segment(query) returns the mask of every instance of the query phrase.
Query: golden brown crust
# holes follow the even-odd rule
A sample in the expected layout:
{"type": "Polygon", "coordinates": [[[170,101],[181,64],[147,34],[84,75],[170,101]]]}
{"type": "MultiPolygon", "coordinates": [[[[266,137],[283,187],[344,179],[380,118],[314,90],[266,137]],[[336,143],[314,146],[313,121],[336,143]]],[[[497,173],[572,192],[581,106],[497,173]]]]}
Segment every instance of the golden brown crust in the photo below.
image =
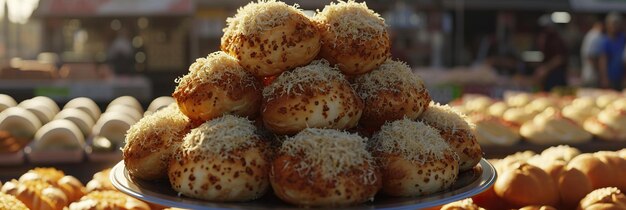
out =
{"type": "Polygon", "coordinates": [[[557,180],[557,183],[561,200],[561,204],[568,209],[572,209],[576,207],[581,199],[585,197],[588,193],[592,191],[593,189],[589,180],[586,175],[579,170],[575,168],[565,167],[557,180]]]}
{"type": "Polygon", "coordinates": [[[18,182],[17,180],[13,180],[4,184],[1,190],[4,193],[12,195],[25,204],[29,209],[52,210],[60,210],[69,203],[67,197],[62,190],[41,179],[33,179],[18,182]]]}
{"type": "Polygon", "coordinates": [[[557,209],[551,206],[541,205],[531,205],[533,206],[528,206],[518,209],[521,210],[557,210],[557,209]]]}
{"type": "Polygon", "coordinates": [[[596,189],[584,197],[580,202],[578,209],[581,210],[619,210],[626,209],[626,196],[618,189],[614,187],[608,187],[606,188],[596,189]]]}
{"type": "Polygon", "coordinates": [[[187,152],[177,151],[177,158],[171,160],[168,171],[168,175],[172,188],[183,195],[196,198],[213,201],[247,201],[256,199],[264,195],[269,187],[268,175],[269,169],[269,161],[267,144],[258,142],[254,147],[242,148],[232,151],[229,155],[215,154],[204,154],[198,150],[187,152]]]}
{"type": "Polygon", "coordinates": [[[509,203],[515,206],[540,205],[549,205],[553,206],[559,203],[559,195],[556,185],[550,176],[540,168],[524,163],[518,163],[515,167],[511,167],[503,172],[496,181],[494,188],[497,195],[509,203]]]}
{"type": "Polygon", "coordinates": [[[442,206],[440,210],[484,210],[486,209],[482,208],[475,204],[472,198],[468,198],[466,199],[465,199],[446,204],[447,205],[442,206]]]}
{"type": "Polygon", "coordinates": [[[348,129],[356,126],[362,113],[363,103],[345,79],[341,78],[328,79],[331,80],[321,81],[332,87],[326,92],[317,91],[316,85],[302,86],[303,90],[301,94],[287,93],[287,90],[281,89],[275,92],[269,97],[265,97],[262,107],[263,122],[266,128],[276,134],[295,134],[307,127],[314,128],[321,128],[348,129]]]}
{"type": "Polygon", "coordinates": [[[458,175],[459,166],[453,151],[443,154],[443,159],[438,159],[431,157],[424,157],[425,162],[421,163],[418,161],[409,161],[397,155],[385,154],[380,154],[376,155],[380,162],[383,180],[383,187],[382,191],[388,195],[405,197],[420,196],[430,194],[444,190],[448,188],[455,182],[458,175]]]}
{"type": "Polygon", "coordinates": [[[92,180],[87,183],[86,187],[86,191],[88,192],[97,191],[112,190],[116,190],[116,189],[112,184],[110,181],[109,177],[111,169],[112,168],[108,168],[94,174],[92,180]]]}
{"type": "Polygon", "coordinates": [[[391,122],[406,117],[413,120],[417,119],[428,107],[431,99],[427,90],[423,87],[420,89],[411,88],[405,92],[397,92],[385,90],[381,90],[374,96],[364,100],[364,106],[363,113],[360,120],[360,124],[368,128],[377,129],[386,122],[391,122]]]}
{"type": "Polygon", "coordinates": [[[319,53],[320,57],[326,59],[333,64],[338,65],[339,69],[346,74],[353,75],[364,74],[374,69],[384,63],[390,55],[390,41],[387,32],[384,33],[370,40],[357,40],[347,37],[340,37],[327,30],[326,31],[323,26],[320,30],[322,35],[321,38],[322,45],[319,53]]]}
{"type": "Polygon", "coordinates": [[[430,125],[438,129],[442,137],[459,156],[459,170],[464,171],[472,169],[479,162],[482,157],[482,151],[479,144],[477,142],[476,138],[471,131],[463,130],[457,130],[455,131],[448,129],[437,128],[437,127],[431,124],[430,125]]]}
{"type": "Polygon", "coordinates": [[[106,190],[104,191],[98,191],[92,192],[82,197],[80,200],[70,204],[68,210],[96,210],[105,209],[128,210],[149,210],[150,208],[147,204],[141,201],[131,197],[127,195],[117,191],[106,190]]]}
{"type": "Polygon", "coordinates": [[[221,50],[237,58],[245,69],[258,77],[270,76],[279,74],[284,71],[292,69],[296,67],[305,65],[313,60],[317,55],[320,49],[320,33],[314,23],[301,13],[290,13],[288,20],[279,25],[267,30],[254,34],[246,35],[235,33],[226,33],[222,39],[221,50]]]}
{"type": "Polygon", "coordinates": [[[596,189],[606,187],[610,187],[617,186],[618,182],[620,179],[619,175],[616,170],[601,159],[597,157],[592,154],[581,154],[572,159],[568,164],[568,167],[575,168],[579,170],[588,177],[592,187],[592,189],[596,189]]]}
{"type": "Polygon", "coordinates": [[[0,192],[0,209],[7,210],[29,210],[29,209],[22,201],[18,200],[15,196],[7,194],[0,192]]]}
{"type": "MultiPolygon", "coordinates": [[[[362,203],[372,199],[382,184],[381,179],[377,178],[371,184],[360,177],[366,176],[362,173],[370,170],[369,167],[375,167],[365,163],[360,171],[356,169],[348,172],[340,173],[331,180],[322,179],[320,167],[312,167],[306,175],[302,175],[294,168],[302,159],[287,155],[279,155],[273,160],[270,176],[270,181],[276,195],[284,201],[295,205],[304,206],[344,206],[362,203]]],[[[379,171],[375,170],[375,177],[381,177],[379,171]]]]}

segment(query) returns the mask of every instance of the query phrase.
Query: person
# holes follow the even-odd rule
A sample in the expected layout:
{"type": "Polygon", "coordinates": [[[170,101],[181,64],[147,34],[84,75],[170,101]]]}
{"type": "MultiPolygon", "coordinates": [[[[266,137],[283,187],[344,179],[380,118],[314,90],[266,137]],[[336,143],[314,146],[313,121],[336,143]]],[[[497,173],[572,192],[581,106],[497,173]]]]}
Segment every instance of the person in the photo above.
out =
{"type": "Polygon", "coordinates": [[[129,37],[128,32],[124,29],[120,29],[118,32],[116,37],[113,41],[108,50],[107,54],[107,58],[112,66],[116,74],[127,74],[133,71],[134,67],[133,52],[132,44],[129,37]]]}
{"type": "Polygon", "coordinates": [[[535,69],[534,78],[540,83],[542,91],[550,91],[552,88],[567,85],[567,50],[564,41],[556,29],[554,24],[548,15],[544,15],[539,19],[539,23],[543,28],[537,39],[538,48],[543,54],[543,60],[539,66],[535,69]]]}
{"type": "Polygon", "coordinates": [[[600,66],[598,74],[600,86],[602,88],[611,88],[617,90],[622,90],[622,83],[624,72],[623,56],[626,42],[626,38],[621,30],[622,18],[619,13],[612,12],[607,15],[605,20],[606,34],[603,38],[602,45],[602,50],[600,58],[600,66]]]}
{"type": "Polygon", "coordinates": [[[601,20],[596,20],[592,27],[586,34],[583,39],[580,52],[582,65],[581,76],[583,86],[588,87],[599,87],[598,76],[598,60],[602,50],[603,30],[604,26],[601,20]]]}

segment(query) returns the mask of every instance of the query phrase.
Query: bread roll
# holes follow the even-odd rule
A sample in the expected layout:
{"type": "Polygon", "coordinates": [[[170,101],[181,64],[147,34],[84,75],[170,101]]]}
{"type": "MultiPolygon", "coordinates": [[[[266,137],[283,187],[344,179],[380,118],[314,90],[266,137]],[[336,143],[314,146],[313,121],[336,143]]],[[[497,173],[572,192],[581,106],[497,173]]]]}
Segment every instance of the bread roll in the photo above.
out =
{"type": "Polygon", "coordinates": [[[320,25],[322,47],[321,45],[320,56],[339,68],[344,74],[354,75],[366,73],[376,68],[389,58],[391,45],[384,20],[375,12],[368,8],[365,2],[359,3],[352,1],[340,1],[336,3],[332,2],[321,11],[316,14],[315,19],[320,25]]]}
{"type": "Polygon", "coordinates": [[[180,112],[176,103],[171,105],[152,114],[143,118],[129,129],[126,136],[126,143],[123,149],[123,157],[126,169],[132,176],[148,180],[154,180],[167,178],[167,169],[171,156],[178,148],[184,137],[192,127],[192,124],[187,116],[180,112]]]}
{"type": "Polygon", "coordinates": [[[147,204],[141,201],[131,197],[127,195],[117,191],[95,191],[83,196],[80,200],[70,204],[68,210],[80,210],[103,209],[130,210],[149,210],[150,208],[147,204]]]}
{"type": "Polygon", "coordinates": [[[505,98],[504,99],[508,106],[513,107],[523,107],[525,106],[533,100],[533,96],[531,94],[527,93],[518,93],[513,95],[507,96],[505,94],[505,98]]]}
{"type": "Polygon", "coordinates": [[[10,96],[5,94],[0,94],[0,112],[1,112],[6,109],[10,107],[13,107],[17,105],[16,101],[10,96]]]}
{"type": "Polygon", "coordinates": [[[578,204],[581,199],[586,195],[593,190],[592,185],[590,181],[584,173],[577,169],[572,167],[567,166],[563,168],[559,176],[557,180],[556,179],[562,206],[570,209],[574,209],[578,204]]]}
{"type": "Polygon", "coordinates": [[[272,164],[270,180],[275,193],[280,199],[286,202],[300,206],[343,206],[363,203],[367,201],[371,201],[381,185],[381,178],[371,155],[367,150],[365,140],[357,135],[329,129],[323,129],[307,128],[295,136],[285,140],[279,150],[272,164]]]}
{"type": "Polygon", "coordinates": [[[234,17],[227,19],[227,26],[224,30],[224,35],[221,40],[221,50],[237,58],[245,69],[258,77],[276,75],[299,66],[305,65],[313,60],[317,55],[320,49],[320,33],[315,24],[296,6],[290,6],[282,2],[270,0],[249,3],[238,10],[234,17]]]}
{"type": "Polygon", "coordinates": [[[220,51],[209,54],[206,58],[199,58],[190,66],[189,73],[183,77],[178,79],[178,85],[173,94],[181,111],[192,120],[202,122],[216,118],[226,114],[232,114],[247,117],[254,117],[258,112],[262,97],[260,83],[255,79],[253,75],[243,69],[239,64],[236,59],[220,51]]]}
{"type": "Polygon", "coordinates": [[[577,156],[570,161],[567,166],[573,168],[580,170],[584,174],[586,175],[590,182],[593,189],[616,186],[619,184],[620,177],[618,176],[618,172],[610,165],[606,163],[606,159],[601,159],[593,154],[587,154],[582,154],[577,156]]]}
{"type": "Polygon", "coordinates": [[[476,138],[473,133],[472,128],[474,125],[469,123],[466,116],[451,109],[449,106],[431,102],[429,107],[423,114],[421,118],[425,123],[439,130],[439,132],[443,138],[459,156],[459,170],[462,171],[470,170],[479,162],[482,157],[482,152],[480,146],[477,142],[476,138]]]}
{"type": "Polygon", "coordinates": [[[574,144],[583,143],[592,140],[592,135],[586,131],[572,120],[563,117],[554,109],[547,109],[539,114],[531,121],[524,123],[520,128],[520,134],[527,140],[534,144],[539,144],[543,145],[550,144],[574,144]]]}
{"type": "Polygon", "coordinates": [[[472,198],[467,198],[462,200],[461,200],[446,204],[447,205],[442,206],[440,210],[485,210],[485,209],[480,207],[473,202],[472,198]]]}
{"type": "Polygon", "coordinates": [[[596,106],[602,109],[606,108],[608,105],[612,103],[620,97],[617,93],[609,92],[596,97],[596,106]]]}
{"type": "Polygon", "coordinates": [[[626,127],[624,126],[626,123],[626,111],[623,111],[611,108],[607,108],[600,112],[596,117],[592,117],[586,120],[584,124],[584,128],[589,132],[595,135],[603,140],[612,141],[626,141],[626,127]]]}
{"type": "Polygon", "coordinates": [[[521,210],[557,210],[557,209],[551,206],[541,205],[542,206],[538,205],[534,205],[532,206],[528,206],[518,209],[521,210]]]}
{"type": "Polygon", "coordinates": [[[539,97],[534,99],[529,103],[525,106],[525,108],[528,112],[533,113],[540,113],[547,109],[548,108],[557,108],[556,102],[552,99],[548,97],[539,97]]]}
{"type": "Polygon", "coordinates": [[[43,150],[73,150],[82,149],[85,143],[84,137],[80,130],[75,124],[68,120],[64,119],[59,119],[50,122],[46,124],[39,129],[35,135],[34,139],[34,143],[31,149],[40,151],[43,150]]]}
{"type": "Polygon", "coordinates": [[[18,200],[15,196],[7,194],[0,192],[0,209],[7,210],[29,210],[29,209],[22,201],[18,200]]]}
{"type": "Polygon", "coordinates": [[[175,99],[173,97],[169,96],[160,96],[162,97],[155,98],[149,105],[146,111],[153,112],[155,112],[161,109],[169,106],[170,104],[175,103],[175,99]]]}
{"type": "Polygon", "coordinates": [[[255,133],[256,127],[247,119],[229,115],[225,116],[209,121],[192,130],[187,134],[178,150],[169,164],[168,175],[172,188],[181,194],[190,197],[213,201],[247,201],[256,199],[262,196],[269,188],[269,146],[255,133]]]}
{"type": "Polygon", "coordinates": [[[546,173],[552,177],[555,182],[557,181],[563,169],[566,165],[567,163],[563,161],[559,160],[555,160],[539,155],[537,155],[527,160],[526,163],[527,163],[540,168],[546,172],[546,173]]]}
{"type": "Polygon", "coordinates": [[[143,113],[143,108],[141,104],[135,97],[131,96],[121,96],[111,101],[107,107],[108,110],[109,108],[110,107],[116,105],[123,105],[133,109],[140,113],[143,113]]]}
{"type": "Polygon", "coordinates": [[[504,114],[507,109],[509,109],[509,107],[506,103],[502,101],[499,101],[492,104],[488,107],[487,113],[490,115],[498,117],[503,117],[504,114]]]}
{"type": "Polygon", "coordinates": [[[69,109],[64,109],[60,112],[54,117],[54,120],[61,119],[65,119],[70,121],[74,123],[81,131],[84,136],[89,136],[91,133],[93,125],[94,127],[95,122],[91,116],[87,113],[81,109],[77,108],[67,108],[69,109]]]}
{"type": "Polygon", "coordinates": [[[74,177],[65,175],[63,172],[54,168],[36,168],[30,170],[19,178],[19,182],[25,182],[31,180],[42,180],[63,191],[67,198],[70,203],[77,200],[85,194],[85,188],[81,182],[74,177]]]}
{"type": "Polygon", "coordinates": [[[40,179],[28,180],[20,182],[13,180],[4,184],[0,190],[3,193],[9,194],[14,196],[23,203],[30,209],[49,210],[62,210],[68,203],[68,199],[61,189],[57,188],[45,181],[40,179]]]}
{"type": "Polygon", "coordinates": [[[132,118],[124,114],[113,112],[109,112],[101,115],[100,119],[96,123],[93,128],[92,133],[96,136],[101,136],[106,138],[116,145],[122,146],[125,141],[126,132],[135,122],[132,118]]]}
{"type": "Polygon", "coordinates": [[[7,131],[11,133],[11,135],[17,138],[22,139],[28,140],[32,139],[37,131],[42,125],[39,119],[33,114],[25,109],[21,107],[11,107],[0,113],[0,130],[7,131]]]}
{"type": "Polygon", "coordinates": [[[569,162],[575,157],[581,154],[580,150],[577,149],[577,148],[566,145],[560,145],[556,146],[550,147],[541,152],[541,156],[548,158],[550,160],[555,160],[564,161],[565,163],[569,162]]]}
{"type": "Polygon", "coordinates": [[[503,114],[503,119],[509,122],[511,122],[518,126],[520,126],[525,123],[532,120],[534,118],[535,114],[530,112],[523,108],[508,108],[503,114]]]}
{"type": "Polygon", "coordinates": [[[617,154],[613,152],[605,151],[601,151],[593,153],[594,157],[599,159],[612,169],[615,178],[611,186],[616,187],[620,189],[626,189],[626,175],[626,159],[622,158],[617,154]]]}
{"type": "Polygon", "coordinates": [[[281,135],[288,134],[295,134],[308,127],[315,128],[349,129],[355,127],[359,121],[363,107],[363,103],[344,76],[335,67],[330,67],[326,60],[317,60],[306,66],[297,68],[293,71],[285,72],[276,78],[273,82],[263,90],[263,97],[262,114],[264,126],[273,133],[281,135]]]}
{"type": "Polygon", "coordinates": [[[71,100],[63,107],[63,109],[76,108],[82,110],[91,116],[94,122],[98,120],[101,114],[101,111],[99,107],[92,99],[84,97],[79,97],[71,100]]]}
{"type": "Polygon", "coordinates": [[[111,168],[107,168],[94,174],[92,180],[89,181],[86,186],[86,192],[99,191],[113,190],[117,190],[112,184],[109,179],[110,175],[111,168]]]}
{"type": "Polygon", "coordinates": [[[389,195],[407,197],[427,195],[447,189],[454,183],[458,175],[459,167],[458,158],[455,152],[439,134],[439,131],[421,122],[417,122],[406,119],[396,121],[387,123],[382,127],[380,132],[375,135],[372,140],[372,148],[374,156],[379,162],[383,176],[383,192],[389,195]]]}
{"type": "Polygon", "coordinates": [[[497,195],[502,198],[510,204],[514,206],[545,205],[555,206],[559,201],[559,193],[553,179],[545,172],[540,168],[524,163],[519,163],[504,171],[495,182],[494,189],[497,195]]]}
{"type": "Polygon", "coordinates": [[[408,65],[400,61],[396,61],[389,59],[377,68],[370,72],[356,77],[353,87],[364,102],[365,106],[359,123],[363,126],[377,131],[385,122],[390,122],[405,118],[415,120],[427,109],[431,99],[429,94],[423,83],[422,79],[418,75],[413,73],[408,65]]]}
{"type": "Polygon", "coordinates": [[[595,190],[583,198],[580,202],[578,209],[583,210],[621,210],[626,209],[626,196],[618,189],[614,187],[608,187],[595,190]]]}
{"type": "Polygon", "coordinates": [[[472,120],[475,126],[474,130],[474,134],[476,137],[478,143],[482,145],[491,145],[510,146],[516,144],[521,138],[518,132],[505,124],[505,123],[502,119],[495,117],[472,117],[476,120],[472,120]]]}
{"type": "Polygon", "coordinates": [[[482,95],[478,95],[470,98],[464,99],[464,103],[466,108],[470,113],[487,114],[489,108],[494,102],[492,99],[486,96],[482,95]]]}

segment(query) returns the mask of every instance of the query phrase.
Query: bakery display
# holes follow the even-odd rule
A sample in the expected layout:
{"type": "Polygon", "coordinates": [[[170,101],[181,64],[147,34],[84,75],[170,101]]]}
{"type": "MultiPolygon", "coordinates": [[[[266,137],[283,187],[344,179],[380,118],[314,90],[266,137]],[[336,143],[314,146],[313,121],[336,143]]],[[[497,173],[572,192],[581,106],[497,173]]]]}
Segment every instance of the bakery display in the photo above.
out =
{"type": "Polygon", "coordinates": [[[99,209],[134,210],[150,210],[150,206],[144,202],[131,197],[127,195],[117,191],[106,190],[104,191],[97,191],[91,192],[80,198],[81,199],[70,204],[67,209],[72,210],[84,210],[99,209]]]}
{"type": "Polygon", "coordinates": [[[279,1],[268,0],[264,1],[252,2],[238,9],[236,14],[226,20],[227,24],[221,39],[221,50],[237,58],[243,68],[258,77],[277,75],[284,71],[308,64],[315,58],[320,49],[320,33],[315,23],[296,6],[291,6],[279,1]]]}
{"type": "Polygon", "coordinates": [[[344,73],[350,75],[356,75],[366,73],[378,67],[386,60],[390,57],[390,50],[391,46],[384,19],[377,13],[368,8],[365,2],[360,3],[353,1],[340,1],[336,2],[332,2],[315,15],[314,19],[319,25],[321,36],[321,48],[318,56],[327,60],[332,64],[337,66],[344,73]]]}
{"type": "Polygon", "coordinates": [[[183,140],[183,138],[193,126],[188,117],[179,111],[178,106],[174,103],[150,115],[143,118],[138,122],[131,126],[127,133],[126,139],[126,143],[123,149],[124,160],[126,167],[133,176],[148,180],[152,180],[163,179],[167,177],[167,168],[172,155],[176,150],[183,140]]]}
{"type": "Polygon", "coordinates": [[[376,130],[386,122],[407,118],[415,120],[427,109],[430,102],[430,96],[423,83],[422,79],[418,75],[413,73],[408,65],[400,61],[396,61],[389,59],[370,72],[357,76],[354,80],[353,87],[365,104],[359,124],[367,128],[376,130]]]}
{"type": "Polygon", "coordinates": [[[190,66],[189,73],[178,80],[178,85],[174,91],[173,95],[182,113],[188,116],[191,120],[198,121],[205,121],[213,119],[229,113],[241,116],[248,116],[253,117],[257,114],[261,101],[261,86],[254,76],[242,68],[235,58],[223,52],[210,53],[206,58],[199,58],[190,66]]]}
{"type": "Polygon", "coordinates": [[[263,89],[262,119],[265,127],[274,133],[279,135],[294,134],[308,127],[315,128],[349,129],[356,126],[362,113],[363,107],[363,102],[352,88],[349,83],[336,67],[331,67],[326,60],[317,60],[306,66],[297,68],[292,71],[282,73],[268,86],[263,89]]]}
{"type": "Polygon", "coordinates": [[[342,206],[358,204],[372,200],[382,183],[382,178],[375,164],[374,159],[367,150],[365,139],[357,135],[330,129],[307,128],[291,138],[286,139],[280,147],[272,163],[270,175],[270,181],[275,194],[284,201],[300,206],[342,206]]]}
{"type": "Polygon", "coordinates": [[[429,126],[421,122],[417,122],[406,119],[384,124],[380,132],[374,135],[371,146],[374,157],[379,161],[380,169],[382,174],[383,186],[382,192],[392,196],[410,196],[431,194],[449,188],[454,182],[458,176],[460,163],[457,154],[446,142],[435,128],[429,126]]]}
{"type": "Polygon", "coordinates": [[[269,189],[269,167],[270,161],[268,144],[257,135],[255,126],[247,119],[231,115],[226,115],[206,122],[190,131],[184,138],[178,149],[174,154],[167,170],[169,180],[173,189],[186,196],[214,201],[247,201],[259,198],[269,189]]]}
{"type": "Polygon", "coordinates": [[[420,118],[425,123],[437,129],[442,137],[459,156],[459,170],[462,171],[468,170],[472,168],[479,162],[482,157],[482,152],[480,147],[472,130],[473,125],[467,120],[465,115],[454,110],[449,106],[431,102],[429,106],[420,118]]]}

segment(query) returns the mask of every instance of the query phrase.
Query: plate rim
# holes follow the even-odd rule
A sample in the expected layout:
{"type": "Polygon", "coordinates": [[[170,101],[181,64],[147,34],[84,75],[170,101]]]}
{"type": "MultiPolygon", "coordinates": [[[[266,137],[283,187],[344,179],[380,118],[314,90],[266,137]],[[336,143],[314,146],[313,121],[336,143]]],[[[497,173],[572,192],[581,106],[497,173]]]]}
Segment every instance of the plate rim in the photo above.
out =
{"type": "MultiPolygon", "coordinates": [[[[371,206],[371,209],[386,209],[390,210],[405,209],[428,208],[442,205],[474,196],[484,192],[492,186],[497,178],[497,172],[492,164],[482,157],[478,164],[482,169],[482,173],[477,180],[459,189],[466,188],[475,185],[472,189],[444,198],[422,203],[417,203],[400,206],[380,207],[371,206]]],[[[231,209],[231,207],[226,207],[204,206],[197,204],[179,202],[150,195],[143,194],[134,189],[128,184],[130,183],[140,190],[141,190],[140,186],[134,183],[125,176],[125,165],[123,160],[122,160],[112,167],[109,178],[113,186],[119,191],[137,199],[148,202],[160,205],[182,208],[189,208],[194,209],[202,206],[202,209],[231,209]]],[[[295,209],[299,207],[293,205],[291,208],[295,209]]],[[[232,205],[237,203],[223,203],[232,205]]],[[[360,208],[365,206],[354,206],[360,208]]],[[[221,203],[213,202],[218,205],[221,203]]],[[[350,208],[349,206],[344,208],[350,208]]]]}

